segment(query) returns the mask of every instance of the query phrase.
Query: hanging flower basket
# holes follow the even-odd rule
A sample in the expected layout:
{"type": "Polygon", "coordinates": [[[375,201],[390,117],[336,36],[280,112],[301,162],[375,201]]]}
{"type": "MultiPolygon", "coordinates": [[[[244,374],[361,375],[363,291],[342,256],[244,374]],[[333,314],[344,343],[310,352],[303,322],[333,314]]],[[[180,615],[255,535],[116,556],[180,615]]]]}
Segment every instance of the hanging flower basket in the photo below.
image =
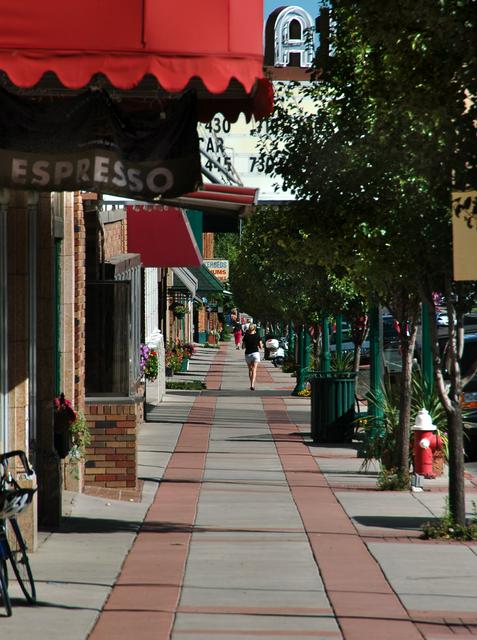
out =
{"type": "Polygon", "coordinates": [[[176,319],[183,319],[185,316],[189,311],[188,307],[184,305],[180,304],[175,304],[173,307],[173,313],[176,319]]]}
{"type": "Polygon", "coordinates": [[[71,427],[77,419],[77,415],[71,404],[62,393],[54,399],[54,447],[60,458],[66,458],[68,455],[73,445],[71,431],[71,427]]]}
{"type": "Polygon", "coordinates": [[[154,382],[158,376],[159,364],[157,351],[151,348],[144,344],[141,344],[140,353],[140,365],[141,371],[147,381],[154,382]]]}

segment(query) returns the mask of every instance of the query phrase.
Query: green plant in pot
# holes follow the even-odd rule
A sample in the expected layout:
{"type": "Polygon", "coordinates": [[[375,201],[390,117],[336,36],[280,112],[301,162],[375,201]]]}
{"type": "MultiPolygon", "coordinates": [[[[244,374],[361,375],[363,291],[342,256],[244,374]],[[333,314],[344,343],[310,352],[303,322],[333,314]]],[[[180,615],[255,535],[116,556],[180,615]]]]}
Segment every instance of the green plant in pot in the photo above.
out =
{"type": "Polygon", "coordinates": [[[353,362],[354,356],[353,352],[349,351],[344,351],[340,353],[338,352],[333,352],[331,355],[331,360],[330,365],[332,373],[347,372],[353,372],[353,362]]]}
{"type": "Polygon", "coordinates": [[[180,304],[176,304],[173,308],[173,312],[175,317],[178,318],[183,318],[189,311],[188,307],[184,305],[180,304]]]}
{"type": "MultiPolygon", "coordinates": [[[[378,406],[384,417],[380,418],[367,417],[359,422],[364,430],[364,439],[362,451],[364,459],[361,468],[366,471],[372,460],[378,460],[384,470],[392,471],[392,453],[397,444],[397,435],[399,427],[399,388],[388,383],[383,386],[382,393],[376,398],[368,391],[368,400],[378,406]]],[[[423,408],[427,409],[443,443],[442,452],[436,452],[436,466],[442,466],[447,457],[447,447],[448,441],[446,428],[448,422],[434,386],[425,382],[418,367],[412,373],[411,423],[415,423],[418,412],[423,408]]],[[[410,464],[411,462],[411,447],[412,441],[410,441],[410,464]]]]}
{"type": "Polygon", "coordinates": [[[91,432],[83,412],[79,411],[76,419],[74,423],[70,425],[70,430],[72,442],[72,446],[69,452],[70,458],[79,459],[83,459],[85,455],[85,450],[91,443],[91,432]]]}
{"type": "Polygon", "coordinates": [[[397,444],[397,435],[399,427],[399,416],[398,399],[396,391],[390,385],[384,384],[380,395],[376,396],[369,391],[367,394],[368,402],[376,405],[380,410],[382,417],[375,417],[369,416],[359,421],[364,431],[364,437],[362,450],[363,462],[361,466],[361,470],[365,471],[373,460],[378,460],[383,468],[389,470],[392,468],[392,453],[397,444]]]}

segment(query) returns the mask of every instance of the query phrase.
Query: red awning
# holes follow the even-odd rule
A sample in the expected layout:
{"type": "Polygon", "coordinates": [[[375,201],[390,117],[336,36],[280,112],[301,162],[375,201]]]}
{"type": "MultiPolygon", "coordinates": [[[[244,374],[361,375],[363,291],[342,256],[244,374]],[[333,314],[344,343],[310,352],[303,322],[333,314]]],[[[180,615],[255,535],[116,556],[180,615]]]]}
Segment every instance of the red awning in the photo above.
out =
{"type": "Polygon", "coordinates": [[[202,188],[195,192],[187,193],[179,197],[171,199],[164,199],[163,202],[173,206],[200,211],[204,212],[203,223],[203,232],[237,232],[239,227],[239,218],[245,217],[250,214],[257,202],[259,189],[218,184],[204,184],[202,188]]]}
{"type": "MultiPolygon", "coordinates": [[[[203,97],[206,104],[207,94],[226,99],[228,92],[247,96],[249,108],[257,115],[265,115],[271,111],[271,85],[263,77],[263,0],[209,0],[205,3],[194,0],[180,0],[176,2],[152,0],[129,0],[118,5],[118,0],[43,0],[24,0],[20,2],[0,0],[0,68],[17,87],[30,88],[37,86],[47,72],[54,73],[63,86],[72,90],[86,87],[99,73],[116,89],[127,90],[137,88],[144,79],[152,76],[166,93],[179,93],[199,79],[205,90],[203,97]]],[[[224,111],[232,106],[225,99],[224,111]]]]}
{"type": "Polygon", "coordinates": [[[216,209],[232,211],[239,213],[244,213],[246,208],[256,205],[258,196],[259,189],[235,186],[212,184],[204,184],[200,190],[193,192],[184,194],[177,198],[171,199],[167,199],[167,203],[184,208],[204,210],[209,209],[216,209]]]}
{"type": "Polygon", "coordinates": [[[202,257],[185,213],[179,209],[171,207],[155,205],[154,206],[128,205],[127,210],[128,244],[128,253],[140,253],[143,266],[148,267],[185,267],[202,266],[202,257]]]}

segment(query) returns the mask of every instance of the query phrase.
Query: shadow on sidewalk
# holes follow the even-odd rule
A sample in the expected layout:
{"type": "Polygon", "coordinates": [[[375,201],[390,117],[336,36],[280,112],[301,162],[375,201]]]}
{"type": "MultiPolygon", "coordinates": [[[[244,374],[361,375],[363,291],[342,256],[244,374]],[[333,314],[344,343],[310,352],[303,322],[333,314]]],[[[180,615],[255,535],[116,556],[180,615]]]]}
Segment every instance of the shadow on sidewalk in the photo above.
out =
{"type": "Polygon", "coordinates": [[[362,471],[358,469],[354,470],[325,469],[321,471],[325,475],[333,475],[344,476],[348,475],[353,476],[358,476],[364,478],[369,477],[374,480],[379,474],[379,472],[371,470],[362,471]]]}
{"type": "MultiPolygon", "coordinates": [[[[182,523],[173,522],[145,521],[140,533],[185,533],[189,534],[194,533],[230,533],[235,534],[254,533],[263,534],[263,528],[250,527],[204,526],[182,523]]],[[[284,530],[271,528],[266,530],[266,534],[283,533],[284,530]]]]}
{"type": "Polygon", "coordinates": [[[97,518],[92,518],[73,516],[69,516],[62,519],[58,532],[63,533],[108,533],[121,531],[130,532],[137,532],[141,526],[142,521],[126,521],[117,519],[97,518]]]}
{"type": "Polygon", "coordinates": [[[353,519],[357,523],[363,526],[370,527],[385,528],[403,530],[419,530],[424,523],[431,522],[437,522],[439,519],[431,516],[427,517],[387,516],[355,516],[354,514],[353,519]]]}
{"type": "Polygon", "coordinates": [[[252,398],[269,397],[282,397],[291,395],[290,391],[277,389],[279,390],[256,389],[252,391],[248,388],[245,389],[225,390],[206,389],[201,392],[205,395],[223,397],[248,397],[252,398]]]}
{"type": "MultiPolygon", "coordinates": [[[[22,597],[11,597],[11,603],[15,610],[19,608],[31,609],[32,605],[36,609],[49,608],[76,611],[86,611],[99,612],[98,607],[92,607],[47,601],[37,599],[33,605],[29,603],[22,597]]],[[[73,584],[77,584],[82,586],[89,585],[109,588],[111,586],[107,584],[96,584],[80,582],[63,581],[46,581],[50,583],[64,584],[65,586],[69,586],[73,584]]],[[[41,580],[36,580],[36,584],[41,584],[41,580]]],[[[4,615],[0,615],[0,619],[8,617],[4,615]]]]}
{"type": "MultiPolygon", "coordinates": [[[[288,434],[284,434],[274,435],[270,433],[256,434],[252,437],[246,435],[242,436],[236,436],[232,437],[224,438],[224,441],[257,442],[296,442],[300,443],[301,439],[300,434],[295,432],[291,432],[288,434]]],[[[306,447],[305,443],[302,444],[306,447]]]]}

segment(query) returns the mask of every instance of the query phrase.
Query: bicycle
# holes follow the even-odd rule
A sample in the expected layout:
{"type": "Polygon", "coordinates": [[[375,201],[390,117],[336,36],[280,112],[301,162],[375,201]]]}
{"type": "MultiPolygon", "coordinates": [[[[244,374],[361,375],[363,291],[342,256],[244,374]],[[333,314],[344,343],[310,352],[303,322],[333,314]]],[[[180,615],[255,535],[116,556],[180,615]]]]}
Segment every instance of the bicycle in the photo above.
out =
{"type": "Polygon", "coordinates": [[[21,512],[25,510],[32,501],[36,489],[22,488],[17,482],[8,468],[8,461],[12,458],[19,457],[22,463],[27,477],[32,476],[34,472],[30,466],[24,451],[17,450],[0,455],[0,598],[7,616],[12,616],[12,608],[8,588],[8,573],[7,560],[9,561],[17,580],[28,603],[32,604],[36,602],[36,591],[27,551],[27,547],[16,518],[21,512]],[[7,521],[10,525],[13,535],[11,544],[7,535],[7,521]]]}

